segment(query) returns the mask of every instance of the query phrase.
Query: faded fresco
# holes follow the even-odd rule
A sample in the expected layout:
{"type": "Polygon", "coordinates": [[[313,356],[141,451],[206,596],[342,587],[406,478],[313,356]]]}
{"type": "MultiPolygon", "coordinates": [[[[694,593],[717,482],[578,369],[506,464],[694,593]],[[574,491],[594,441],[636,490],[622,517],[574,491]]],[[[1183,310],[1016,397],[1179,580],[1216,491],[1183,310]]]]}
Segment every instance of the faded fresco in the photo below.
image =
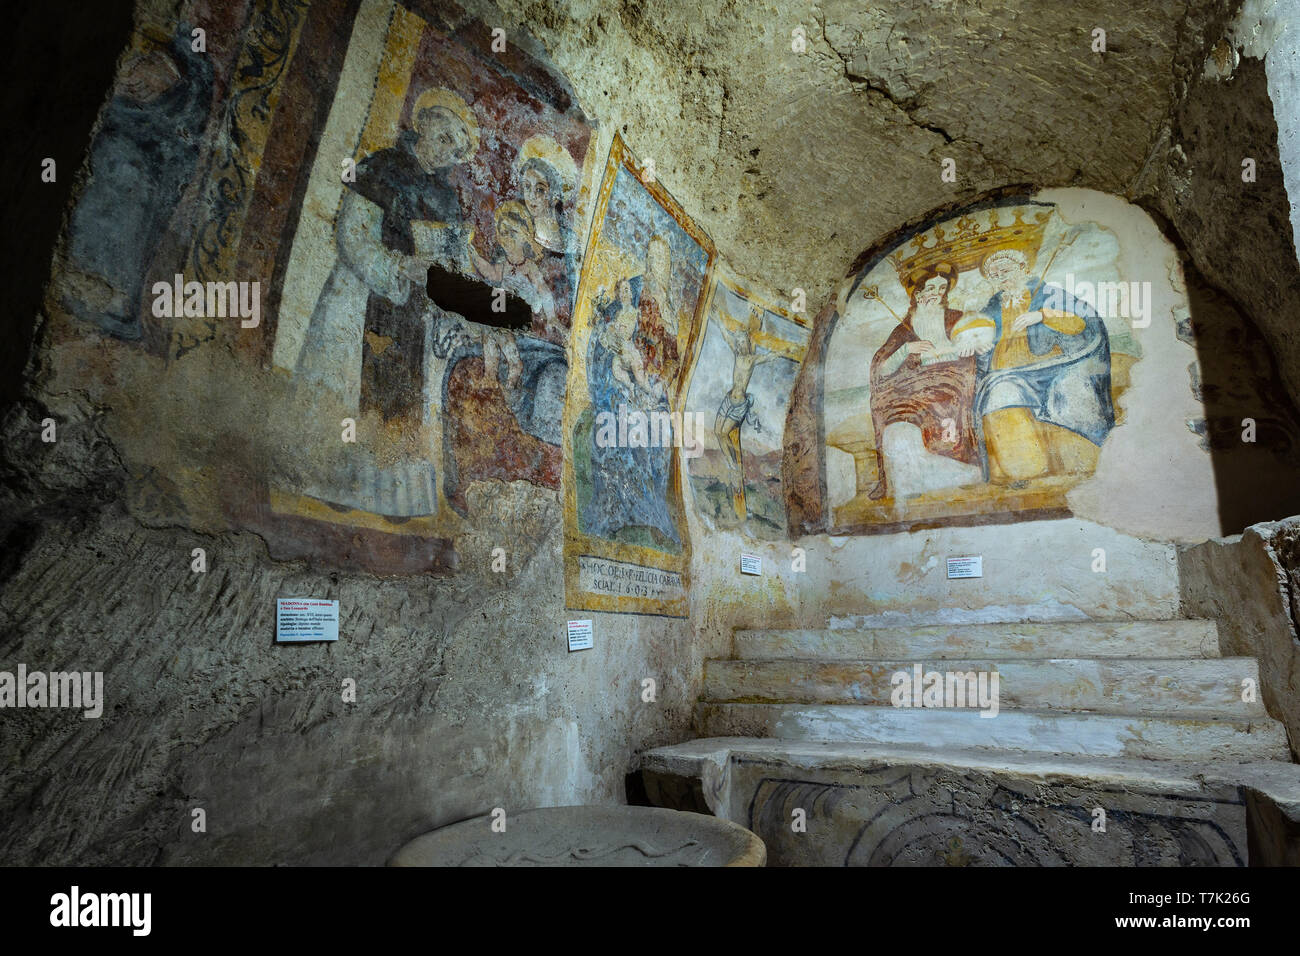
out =
{"type": "Polygon", "coordinates": [[[167,394],[176,413],[213,424],[176,443],[157,443],[142,415],[130,485],[133,511],[148,521],[252,529],[263,536],[275,557],[317,559],[389,574],[452,569],[453,541],[499,510],[499,497],[554,502],[560,491],[569,330],[573,320],[594,168],[587,158],[594,131],[562,76],[514,43],[495,50],[491,29],[452,4],[415,0],[277,0],[223,11],[207,54],[191,51],[189,20],[165,31],[151,25],[133,44],[91,150],[92,177],[73,212],[51,305],[74,318],[67,336],[106,335],[144,356],[167,394]],[[507,328],[490,314],[498,290],[523,319],[507,328]],[[214,381],[225,382],[220,407],[209,394],[214,381]]]}
{"type": "Polygon", "coordinates": [[[545,76],[527,64],[489,56],[490,36],[449,34],[401,3],[363,0],[341,68],[338,96],[324,117],[297,221],[281,253],[287,257],[271,356],[272,367],[293,382],[295,406],[315,409],[333,432],[344,419],[355,422],[356,442],[338,441],[294,482],[273,483],[269,491],[272,512],[405,534],[452,532],[470,511],[466,491],[476,482],[524,482],[559,490],[561,426],[567,372],[566,347],[581,260],[576,209],[591,128],[563,89],[547,87],[545,76]],[[467,277],[479,284],[484,314],[495,288],[526,302],[532,323],[525,329],[498,328],[444,307],[439,275],[467,277]]]}
{"type": "Polygon", "coordinates": [[[698,338],[714,257],[713,246],[655,180],[643,181],[641,168],[616,135],[602,182],[574,314],[570,392],[565,428],[566,603],[572,608],[687,615],[685,576],[689,555],[680,481],[682,393],[698,338]]]}
{"type": "Polygon", "coordinates": [[[91,181],[71,214],[62,303],[71,313],[96,324],[106,333],[130,341],[144,337],[142,314],[143,275],[152,262],[187,183],[194,177],[214,93],[213,68],[208,56],[191,50],[189,23],[179,23],[174,36],[141,34],[128,55],[117,89],[106,106],[90,154],[91,181]]]}
{"type": "Polygon", "coordinates": [[[754,538],[781,539],[787,535],[781,472],[785,423],[792,387],[809,341],[809,330],[785,310],[771,304],[732,279],[716,279],[702,343],[691,381],[685,409],[707,421],[700,453],[686,458],[694,508],[710,530],[737,530],[754,538]]]}
{"type": "Polygon", "coordinates": [[[1094,222],[1065,222],[1052,204],[1025,200],[982,206],[920,227],[892,246],[876,252],[856,276],[826,352],[823,404],[827,493],[836,529],[897,530],[918,521],[1003,520],[1067,514],[1066,493],[1094,471],[1101,446],[1123,417],[1122,397],[1139,350],[1131,329],[1141,326],[1142,288],[1119,274],[1119,241],[1113,232],[1094,222]]]}

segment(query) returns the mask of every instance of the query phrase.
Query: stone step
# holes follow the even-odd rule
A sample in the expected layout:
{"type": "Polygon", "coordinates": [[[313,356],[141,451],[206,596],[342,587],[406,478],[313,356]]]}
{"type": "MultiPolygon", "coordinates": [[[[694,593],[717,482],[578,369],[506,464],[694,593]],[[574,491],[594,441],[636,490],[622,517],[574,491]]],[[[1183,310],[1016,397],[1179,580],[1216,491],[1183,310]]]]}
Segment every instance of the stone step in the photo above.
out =
{"type": "Polygon", "coordinates": [[[1220,656],[1216,623],[1208,620],[1170,620],[1166,621],[1068,621],[1036,623],[957,624],[830,629],[742,630],[735,632],[735,658],[744,659],[805,658],[850,660],[1007,659],[1083,659],[1140,657],[1169,658],[1214,658],[1220,656]]]}
{"type": "Polygon", "coordinates": [[[1091,865],[1158,866],[1283,864],[1295,862],[1300,829],[1300,766],[1287,762],[1228,763],[1083,757],[961,749],[746,738],[706,738],[642,753],[641,772],[647,795],[655,805],[715,814],[756,832],[767,846],[769,865],[1091,865]]]}
{"type": "Polygon", "coordinates": [[[854,742],[887,745],[924,745],[940,743],[948,747],[1165,760],[1290,760],[1284,726],[1271,718],[1225,719],[1185,718],[1011,710],[1000,710],[995,717],[983,717],[976,709],[906,708],[887,706],[700,702],[695,709],[696,732],[705,737],[767,737],[795,740],[854,742]]]}
{"type": "Polygon", "coordinates": [[[1249,679],[1259,686],[1258,663],[1252,658],[1228,658],[1167,660],[1110,658],[1097,660],[952,660],[933,661],[807,660],[800,659],[705,661],[702,699],[713,702],[847,704],[891,706],[892,677],[901,671],[914,683],[917,663],[922,671],[997,673],[999,707],[1004,710],[1041,710],[1158,716],[1261,718],[1268,716],[1258,695],[1250,703],[1242,700],[1242,680],[1249,679]]]}

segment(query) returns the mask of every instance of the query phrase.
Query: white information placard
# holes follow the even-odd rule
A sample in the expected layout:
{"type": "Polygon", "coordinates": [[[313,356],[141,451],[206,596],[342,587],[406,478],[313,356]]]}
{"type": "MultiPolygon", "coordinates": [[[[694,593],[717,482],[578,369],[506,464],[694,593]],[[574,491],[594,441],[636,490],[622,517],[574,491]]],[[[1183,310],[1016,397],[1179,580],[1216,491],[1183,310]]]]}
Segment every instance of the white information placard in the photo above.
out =
{"type": "Polygon", "coordinates": [[[302,598],[281,598],[277,600],[276,619],[276,642],[338,641],[339,604],[337,600],[302,598]]]}
{"type": "Polygon", "coordinates": [[[567,621],[568,648],[570,652],[589,649],[593,648],[593,624],[591,620],[567,621]]]}
{"type": "Polygon", "coordinates": [[[761,557],[742,553],[740,563],[740,570],[742,574],[755,575],[761,575],[761,557]]]}
{"type": "Polygon", "coordinates": [[[982,556],[969,556],[965,557],[947,557],[947,575],[948,579],[971,578],[982,578],[982,556]]]}

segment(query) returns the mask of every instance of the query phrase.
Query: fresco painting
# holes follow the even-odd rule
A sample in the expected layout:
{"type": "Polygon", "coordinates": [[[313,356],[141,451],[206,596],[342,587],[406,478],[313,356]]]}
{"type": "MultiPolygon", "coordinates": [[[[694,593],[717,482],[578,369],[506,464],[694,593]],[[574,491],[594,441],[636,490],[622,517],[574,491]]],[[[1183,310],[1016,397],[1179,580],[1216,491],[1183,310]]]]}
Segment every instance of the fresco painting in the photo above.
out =
{"type": "Polygon", "coordinates": [[[786,520],[781,479],[784,431],[791,391],[811,334],[804,323],[789,312],[768,302],[733,279],[719,277],[715,282],[702,344],[691,380],[687,410],[705,413],[712,426],[703,436],[703,454],[688,459],[687,465],[695,511],[710,530],[736,530],[756,539],[785,538],[786,520]]]}
{"type": "Polygon", "coordinates": [[[1095,470],[1098,455],[1112,429],[1123,420],[1122,397],[1139,352],[1126,299],[1099,296],[1097,290],[1130,287],[1118,271],[1119,243],[1113,232],[1094,222],[1065,222],[1052,204],[1030,200],[987,205],[924,224],[870,257],[856,277],[826,353],[824,396],[827,490],[837,530],[892,531],[919,522],[1000,520],[1067,515],[1066,493],[1095,470]]]}
{"type": "MultiPolygon", "coordinates": [[[[259,11],[232,56],[235,95],[207,154],[176,156],[205,212],[175,267],[196,279],[260,279],[268,297],[257,333],[236,338],[233,323],[187,314],[151,324],[139,294],[90,310],[106,334],[142,344],[169,362],[191,362],[219,346],[271,380],[274,406],[245,451],[260,466],[221,484],[219,502],[182,500],[180,508],[218,509],[229,524],[271,534],[286,557],[332,556],[346,539],[369,570],[406,571],[454,566],[452,541],[474,523],[475,501],[520,484],[564,495],[566,601],[571,608],[685,615],[689,505],[706,529],[779,540],[813,500],[828,505],[828,528],[844,533],[897,531],[923,524],[988,522],[1068,515],[1067,493],[1093,472],[1110,432],[1124,420],[1123,396],[1139,352],[1130,320],[1087,289],[1124,282],[1118,237],[1096,221],[1067,221],[1053,204],[1010,192],[922,222],[876,247],[860,262],[828,325],[818,326],[819,373],[799,390],[810,325],[738,277],[716,275],[713,243],[614,134],[601,177],[593,129],[561,77],[517,48],[494,55],[486,26],[419,0],[320,0],[259,11]],[[448,276],[481,290],[484,307],[499,289],[526,307],[525,325],[505,328],[446,293],[448,276]],[[675,422],[667,441],[602,440],[601,418],[631,411],[675,422]],[[790,406],[821,408],[821,428],[784,430],[790,406]],[[806,445],[819,449],[819,488],[788,466],[808,459],[806,445]],[[698,448],[682,449],[690,423],[703,419],[698,448]]],[[[96,211],[109,200],[92,186],[71,219],[65,304],[80,315],[97,283],[170,258],[172,247],[140,244],[134,225],[114,248],[96,211]]],[[[211,80],[196,67],[168,85],[176,38],[159,35],[112,106],[122,121],[99,138],[91,157],[129,155],[141,91],[174,97],[176,128],[199,128],[211,80]]],[[[175,476],[154,469],[160,497],[181,500],[175,476]]]]}
{"type": "Polygon", "coordinates": [[[466,492],[475,481],[524,482],[559,490],[562,413],[567,375],[566,347],[581,259],[576,226],[591,127],[569,95],[534,64],[490,57],[481,36],[444,31],[401,3],[362,0],[338,88],[373,90],[369,102],[339,96],[328,111],[287,258],[271,360],[293,383],[297,403],[316,409],[334,431],[345,418],[356,422],[356,443],[335,442],[333,455],[305,470],[301,482],[271,486],[270,503],[277,512],[389,530],[451,533],[469,513],[466,492]],[[485,314],[494,289],[503,289],[527,303],[532,323],[519,331],[496,327],[455,311],[441,296],[446,274],[479,282],[485,314]]]}
{"type": "Polygon", "coordinates": [[[686,378],[698,340],[715,253],[712,245],[658,182],[643,180],[640,166],[616,134],[598,196],[574,314],[572,356],[565,426],[566,603],[572,608],[686,616],[685,579],[689,553],[680,480],[681,430],[654,443],[607,436],[600,423],[635,414],[670,416],[681,412],[686,378]]]}

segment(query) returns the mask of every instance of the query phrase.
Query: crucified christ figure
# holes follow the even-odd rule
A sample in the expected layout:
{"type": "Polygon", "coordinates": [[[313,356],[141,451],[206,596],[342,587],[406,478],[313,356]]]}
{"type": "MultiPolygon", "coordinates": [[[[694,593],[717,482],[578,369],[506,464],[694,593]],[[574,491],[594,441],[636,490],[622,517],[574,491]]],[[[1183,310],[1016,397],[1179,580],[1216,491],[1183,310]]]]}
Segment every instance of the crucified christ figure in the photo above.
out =
{"type": "MultiPolygon", "coordinates": [[[[725,457],[736,520],[742,524],[747,516],[744,485],[743,460],[741,450],[741,426],[748,418],[754,399],[747,391],[754,369],[759,365],[780,357],[772,352],[759,353],[754,344],[754,337],[762,328],[763,309],[751,306],[746,326],[733,333],[720,323],[719,328],[734,357],[731,389],[724,396],[715,419],[715,434],[725,457]]],[[[757,431],[762,431],[761,423],[756,416],[749,421],[757,431]]]]}

